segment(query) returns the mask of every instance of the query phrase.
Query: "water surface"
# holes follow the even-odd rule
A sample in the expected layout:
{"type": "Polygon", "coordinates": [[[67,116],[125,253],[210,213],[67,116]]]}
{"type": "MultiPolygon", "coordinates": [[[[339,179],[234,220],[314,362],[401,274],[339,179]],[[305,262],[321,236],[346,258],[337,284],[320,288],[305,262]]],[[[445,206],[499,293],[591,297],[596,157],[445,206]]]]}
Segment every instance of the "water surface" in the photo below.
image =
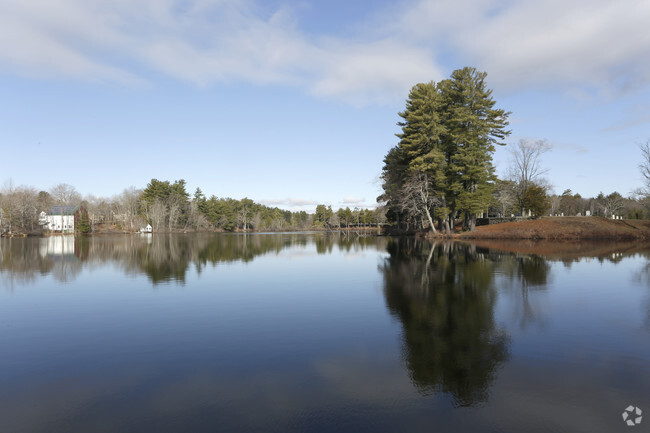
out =
{"type": "MultiPolygon", "coordinates": [[[[0,239],[0,432],[327,431],[572,432],[629,431],[620,414],[630,403],[650,413],[650,248],[637,244],[493,244],[431,243],[408,238],[354,238],[309,234],[254,234],[150,235],[81,238],[0,239]]],[[[648,431],[649,421],[634,431],[648,431]]]]}

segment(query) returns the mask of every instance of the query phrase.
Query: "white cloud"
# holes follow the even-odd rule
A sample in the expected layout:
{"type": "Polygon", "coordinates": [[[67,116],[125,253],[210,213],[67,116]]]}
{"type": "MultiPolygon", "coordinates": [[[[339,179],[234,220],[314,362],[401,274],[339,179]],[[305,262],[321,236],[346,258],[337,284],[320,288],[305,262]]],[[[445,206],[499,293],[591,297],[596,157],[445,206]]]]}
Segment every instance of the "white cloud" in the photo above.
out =
{"type": "Polygon", "coordinates": [[[475,0],[405,1],[357,25],[361,33],[354,37],[318,36],[299,31],[299,11],[284,7],[268,12],[269,5],[251,0],[146,0],[134,1],[70,0],[4,0],[0,5],[0,65],[5,71],[35,76],[73,77],[88,80],[127,82],[146,81],[146,71],[156,71],[203,87],[222,82],[293,85],[319,97],[340,99],[355,104],[382,103],[403,100],[410,86],[417,82],[441,79],[455,68],[469,64],[489,72],[489,84],[504,90],[517,90],[534,86],[551,87],[574,93],[584,92],[610,96],[647,86],[650,81],[650,33],[645,30],[650,19],[649,0],[629,0],[625,3],[606,0],[540,1],[475,0]]]}
{"type": "Polygon", "coordinates": [[[213,1],[145,0],[134,2],[125,1],[71,0],[25,2],[14,0],[7,0],[0,5],[0,25],[4,36],[0,42],[0,65],[19,74],[46,76],[64,76],[89,80],[106,80],[124,82],[146,80],[144,71],[151,69],[200,86],[207,86],[220,82],[246,82],[258,84],[279,84],[297,86],[319,97],[343,99],[354,103],[383,102],[397,95],[401,98],[414,81],[429,79],[440,74],[425,49],[403,45],[394,41],[354,41],[326,38],[317,40],[296,30],[295,19],[289,9],[278,9],[265,18],[254,2],[213,1]]]}
{"type": "Polygon", "coordinates": [[[359,198],[348,196],[343,199],[341,203],[346,204],[351,204],[355,205],[364,203],[365,202],[365,198],[359,198]]]}
{"type": "Polygon", "coordinates": [[[340,41],[327,45],[320,60],[322,66],[314,84],[311,88],[311,92],[319,96],[334,97],[358,104],[373,103],[383,103],[403,99],[412,85],[419,82],[442,79],[442,74],[433,61],[433,56],[425,49],[406,45],[389,39],[374,42],[358,43],[344,43],[340,41]]]}
{"type": "Polygon", "coordinates": [[[596,91],[602,95],[623,92],[647,85],[650,80],[650,34],[646,31],[650,16],[650,3],[646,0],[631,0],[627,2],[612,2],[608,0],[576,0],[569,2],[558,0],[539,1],[527,0],[512,2],[501,0],[488,0],[457,2],[450,1],[432,2],[423,0],[412,3],[409,11],[403,15],[399,25],[410,33],[415,44],[444,44],[447,50],[455,53],[458,58],[489,72],[490,83],[505,89],[518,90],[536,85],[564,88],[576,86],[596,91]]]}
{"type": "Polygon", "coordinates": [[[296,207],[313,206],[319,204],[317,201],[295,198],[286,198],[284,199],[279,199],[259,200],[259,203],[269,206],[281,206],[296,207]]]}

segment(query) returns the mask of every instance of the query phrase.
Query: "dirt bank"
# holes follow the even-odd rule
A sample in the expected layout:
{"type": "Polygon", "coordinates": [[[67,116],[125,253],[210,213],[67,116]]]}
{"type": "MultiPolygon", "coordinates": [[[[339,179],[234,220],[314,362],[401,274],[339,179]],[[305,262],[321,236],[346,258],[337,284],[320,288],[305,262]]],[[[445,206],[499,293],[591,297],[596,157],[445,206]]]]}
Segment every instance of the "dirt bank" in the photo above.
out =
{"type": "Polygon", "coordinates": [[[618,240],[650,240],[650,220],[614,220],[601,217],[545,217],[540,219],[517,222],[504,223],[477,227],[476,231],[458,234],[458,238],[465,239],[533,239],[556,240],[595,240],[599,239],[618,240]]]}

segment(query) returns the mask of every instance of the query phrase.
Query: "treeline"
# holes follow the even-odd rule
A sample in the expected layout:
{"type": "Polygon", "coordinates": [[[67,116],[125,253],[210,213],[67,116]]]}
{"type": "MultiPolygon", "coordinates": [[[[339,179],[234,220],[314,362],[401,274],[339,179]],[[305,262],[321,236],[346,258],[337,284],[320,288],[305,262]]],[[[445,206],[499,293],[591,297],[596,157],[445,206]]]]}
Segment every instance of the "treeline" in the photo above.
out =
{"type": "Polygon", "coordinates": [[[46,212],[54,205],[83,205],[88,212],[92,230],[112,228],[117,230],[136,231],[148,224],[156,231],[189,230],[264,231],[304,230],[318,228],[344,228],[354,226],[378,225],[386,220],[382,207],[375,210],[342,208],[334,212],[330,206],[318,205],[315,213],[300,211],[294,212],[257,203],[248,198],[236,199],[213,196],[206,197],[199,187],[190,195],[185,180],[167,181],[152,179],[144,189],[130,188],[111,198],[89,197],[82,198],[72,185],[60,184],[47,191],[40,191],[31,187],[7,185],[0,193],[0,232],[36,232],[40,231],[39,218],[40,212],[46,212]]]}
{"type": "Polygon", "coordinates": [[[528,188],[526,192],[532,191],[536,193],[519,195],[520,185],[510,180],[498,180],[495,184],[493,197],[487,214],[492,217],[506,217],[522,215],[527,215],[527,210],[531,210],[533,215],[570,216],[600,216],[610,218],[614,216],[619,216],[625,219],[650,219],[650,198],[641,194],[625,197],[618,192],[613,192],[606,195],[601,192],[595,197],[584,197],[567,189],[561,194],[546,194],[545,189],[535,185],[528,188]]]}

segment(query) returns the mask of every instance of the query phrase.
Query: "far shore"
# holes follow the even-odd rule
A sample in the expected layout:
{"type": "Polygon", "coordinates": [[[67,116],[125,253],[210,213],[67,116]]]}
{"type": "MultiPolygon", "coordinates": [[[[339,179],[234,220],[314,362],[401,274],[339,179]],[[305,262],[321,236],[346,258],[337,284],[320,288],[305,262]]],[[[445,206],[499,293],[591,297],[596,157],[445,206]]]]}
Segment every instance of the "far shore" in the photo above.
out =
{"type": "Polygon", "coordinates": [[[229,233],[233,234],[274,233],[324,232],[322,233],[341,232],[354,234],[373,235],[381,234],[381,229],[376,226],[366,225],[368,226],[334,228],[316,227],[294,228],[289,228],[277,230],[264,229],[260,230],[247,230],[245,231],[240,229],[232,231],[220,229],[201,229],[187,228],[158,230],[153,232],[142,232],[135,230],[122,229],[114,225],[109,225],[97,224],[94,228],[92,232],[83,234],[78,232],[67,232],[63,233],[50,231],[36,230],[25,232],[3,233],[2,237],[14,238],[35,237],[45,237],[66,235],[85,236],[112,235],[162,234],[181,233],[229,233]]]}
{"type": "MultiPolygon", "coordinates": [[[[352,234],[363,235],[422,236],[431,239],[465,240],[469,241],[492,240],[538,240],[561,241],[600,240],[616,241],[645,240],[650,241],[650,220],[615,220],[602,217],[590,216],[592,217],[545,217],[517,222],[509,222],[475,227],[475,231],[449,234],[435,233],[416,233],[396,232],[389,229],[381,231],[375,226],[340,228],[313,228],[274,230],[226,231],[218,229],[204,230],[196,230],[192,228],[157,231],[153,234],[186,233],[269,233],[316,232],[348,232],[352,234]]],[[[108,226],[98,225],[90,235],[139,234],[139,231],[125,230],[112,225],[108,226]]],[[[58,236],[62,233],[35,231],[27,233],[16,233],[14,237],[37,236],[58,236]]]]}

